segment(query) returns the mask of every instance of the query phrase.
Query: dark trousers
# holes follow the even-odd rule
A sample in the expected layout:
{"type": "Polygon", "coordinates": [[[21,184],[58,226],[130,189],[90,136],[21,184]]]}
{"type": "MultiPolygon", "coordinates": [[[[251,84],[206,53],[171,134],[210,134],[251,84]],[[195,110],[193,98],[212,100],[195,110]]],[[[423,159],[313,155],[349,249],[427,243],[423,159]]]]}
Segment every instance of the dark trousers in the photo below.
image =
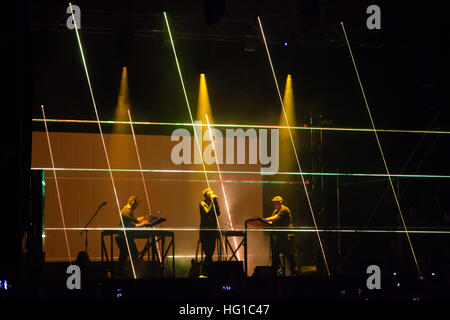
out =
{"type": "Polygon", "coordinates": [[[294,236],[282,235],[272,235],[272,265],[277,270],[282,266],[279,255],[282,254],[286,257],[290,267],[291,274],[297,274],[298,270],[295,257],[294,243],[295,239],[294,236]]]}
{"type": "MultiPolygon", "coordinates": [[[[115,238],[120,252],[119,257],[119,274],[122,276],[131,276],[131,265],[128,261],[129,254],[125,238],[122,233],[115,238]]],[[[132,260],[135,267],[138,261],[138,257],[139,251],[138,251],[133,235],[127,234],[128,243],[130,250],[132,260]]]]}
{"type": "Polygon", "coordinates": [[[211,267],[212,261],[213,263],[212,257],[214,253],[216,245],[216,242],[218,235],[217,231],[201,230],[200,233],[200,240],[202,247],[202,249],[205,255],[204,266],[204,271],[208,272],[210,267],[211,267]]]}

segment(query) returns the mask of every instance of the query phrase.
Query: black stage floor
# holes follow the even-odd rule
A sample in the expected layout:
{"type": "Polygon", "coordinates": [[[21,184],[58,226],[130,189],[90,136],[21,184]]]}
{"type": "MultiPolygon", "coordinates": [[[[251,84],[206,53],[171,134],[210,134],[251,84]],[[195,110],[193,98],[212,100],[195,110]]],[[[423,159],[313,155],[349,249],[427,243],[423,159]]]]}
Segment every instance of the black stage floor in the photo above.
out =
{"type": "Polygon", "coordinates": [[[93,263],[87,277],[81,279],[81,289],[75,289],[69,290],[66,283],[69,276],[66,272],[67,263],[46,263],[41,277],[31,277],[29,281],[23,280],[17,285],[2,293],[4,299],[18,300],[22,299],[39,300],[93,300],[98,301],[133,300],[170,301],[178,302],[189,301],[218,301],[222,300],[249,301],[343,300],[403,300],[407,301],[420,300],[434,300],[450,299],[450,273],[442,269],[432,275],[425,275],[421,278],[413,274],[383,274],[381,278],[381,289],[368,289],[366,282],[369,275],[365,274],[346,276],[327,276],[316,273],[302,274],[296,277],[283,277],[275,276],[265,273],[248,277],[242,274],[221,272],[207,278],[164,278],[158,277],[142,279],[116,279],[105,276],[105,270],[100,263],[93,263]]]}

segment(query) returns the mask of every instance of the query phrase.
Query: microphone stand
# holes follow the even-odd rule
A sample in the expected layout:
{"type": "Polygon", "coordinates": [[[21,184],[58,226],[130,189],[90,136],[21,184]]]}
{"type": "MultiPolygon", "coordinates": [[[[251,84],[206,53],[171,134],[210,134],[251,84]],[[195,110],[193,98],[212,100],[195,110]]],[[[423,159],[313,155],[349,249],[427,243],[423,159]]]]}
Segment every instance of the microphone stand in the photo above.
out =
{"type": "Polygon", "coordinates": [[[87,256],[88,237],[88,230],[86,229],[91,222],[95,217],[97,215],[101,208],[102,207],[107,203],[105,202],[98,207],[96,211],[87,223],[84,228],[85,229],[80,232],[80,237],[84,232],[86,233],[85,240],[85,250],[87,256]]]}

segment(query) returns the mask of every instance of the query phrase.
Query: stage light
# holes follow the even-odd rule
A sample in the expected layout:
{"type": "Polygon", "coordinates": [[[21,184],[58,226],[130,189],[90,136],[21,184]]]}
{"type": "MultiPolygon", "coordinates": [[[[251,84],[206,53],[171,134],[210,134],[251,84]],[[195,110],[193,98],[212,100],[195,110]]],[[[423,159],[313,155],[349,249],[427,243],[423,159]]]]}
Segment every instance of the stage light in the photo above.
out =
{"type": "MultiPolygon", "coordinates": [[[[130,107],[130,100],[129,93],[128,78],[127,67],[122,67],[122,69],[120,85],[115,114],[115,122],[124,121],[128,120],[127,112],[130,107]]],[[[120,126],[115,126],[113,133],[118,133],[117,128],[120,126]]]]}
{"type": "Polygon", "coordinates": [[[10,287],[10,283],[9,285],[8,280],[0,280],[0,290],[8,290],[10,287]]]}
{"type": "Polygon", "coordinates": [[[288,45],[288,43],[286,42],[284,42],[284,47],[287,47],[288,45]]]}
{"type": "Polygon", "coordinates": [[[115,293],[116,298],[121,298],[123,296],[122,291],[122,289],[117,289],[116,288],[115,293]]]}
{"type": "MultiPolygon", "coordinates": [[[[134,143],[137,157],[139,166],[139,169],[144,189],[149,215],[152,215],[152,213],[150,201],[143,173],[142,165],[139,151],[135,134],[132,120],[130,110],[128,109],[127,111],[129,120],[134,143]]],[[[158,242],[156,242],[156,246],[159,259],[159,261],[162,261],[161,254],[158,242]]]]}
{"type": "Polygon", "coordinates": [[[126,164],[135,162],[135,156],[131,153],[122,151],[126,150],[129,144],[129,138],[130,130],[128,126],[123,126],[117,123],[123,121],[128,121],[128,110],[131,108],[130,103],[128,79],[127,67],[122,67],[119,91],[115,112],[115,118],[116,124],[113,125],[112,132],[113,133],[110,137],[107,147],[109,152],[111,165],[114,167],[122,167],[126,164]]]}
{"type": "Polygon", "coordinates": [[[198,95],[197,116],[197,120],[203,122],[204,118],[205,120],[205,116],[207,113],[212,124],[213,121],[212,118],[210,101],[206,82],[206,78],[204,73],[202,73],[201,75],[200,73],[199,91],[198,95]]]}
{"type": "MultiPolygon", "coordinates": [[[[286,80],[286,82],[283,100],[284,108],[284,113],[281,109],[280,118],[280,126],[287,128],[285,129],[281,129],[279,138],[280,140],[280,154],[288,155],[291,154],[291,147],[290,135],[288,126],[295,126],[296,124],[295,108],[293,92],[292,80],[292,76],[288,73],[286,80]]],[[[280,159],[280,168],[291,169],[295,164],[295,160],[293,157],[285,156],[280,159]]],[[[297,132],[293,132],[293,137],[294,145],[298,146],[298,137],[294,134],[297,132]]]]}

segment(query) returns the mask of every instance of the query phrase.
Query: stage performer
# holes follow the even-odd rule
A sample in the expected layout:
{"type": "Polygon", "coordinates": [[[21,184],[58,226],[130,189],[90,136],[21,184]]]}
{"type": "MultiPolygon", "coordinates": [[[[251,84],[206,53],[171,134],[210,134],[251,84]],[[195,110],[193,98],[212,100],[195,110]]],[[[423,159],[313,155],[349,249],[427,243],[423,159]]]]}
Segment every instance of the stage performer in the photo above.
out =
{"type": "MultiPolygon", "coordinates": [[[[129,228],[140,227],[148,223],[149,216],[135,217],[134,212],[137,208],[140,202],[137,196],[133,195],[129,197],[126,205],[122,208],[121,213],[124,228],[129,228]]],[[[120,251],[119,260],[119,267],[123,275],[128,276],[131,270],[127,261],[128,255],[129,255],[125,237],[123,233],[122,233],[116,237],[116,242],[118,246],[120,251]]],[[[138,250],[133,236],[133,232],[127,231],[126,232],[132,260],[135,265],[138,260],[138,250]]],[[[120,223],[120,227],[122,227],[122,223],[120,223]]]]}
{"type": "Polygon", "coordinates": [[[290,267],[291,275],[294,276],[298,275],[298,270],[295,257],[294,250],[295,235],[291,233],[288,233],[288,229],[293,229],[293,222],[291,213],[289,208],[283,204],[283,198],[280,196],[276,196],[272,199],[272,203],[274,210],[271,216],[264,219],[264,220],[276,228],[286,228],[286,231],[277,231],[271,232],[272,252],[271,251],[272,259],[272,265],[280,275],[286,271],[281,269],[281,263],[279,255],[284,254],[288,261],[290,267]]]}
{"type": "Polygon", "coordinates": [[[214,253],[217,238],[219,237],[219,233],[217,230],[218,226],[217,221],[217,216],[220,216],[220,210],[218,202],[218,197],[211,188],[205,188],[202,193],[204,197],[204,200],[200,202],[199,206],[200,210],[200,230],[199,235],[202,248],[205,255],[204,267],[203,268],[205,274],[207,274],[212,263],[212,257],[214,253]]]}

